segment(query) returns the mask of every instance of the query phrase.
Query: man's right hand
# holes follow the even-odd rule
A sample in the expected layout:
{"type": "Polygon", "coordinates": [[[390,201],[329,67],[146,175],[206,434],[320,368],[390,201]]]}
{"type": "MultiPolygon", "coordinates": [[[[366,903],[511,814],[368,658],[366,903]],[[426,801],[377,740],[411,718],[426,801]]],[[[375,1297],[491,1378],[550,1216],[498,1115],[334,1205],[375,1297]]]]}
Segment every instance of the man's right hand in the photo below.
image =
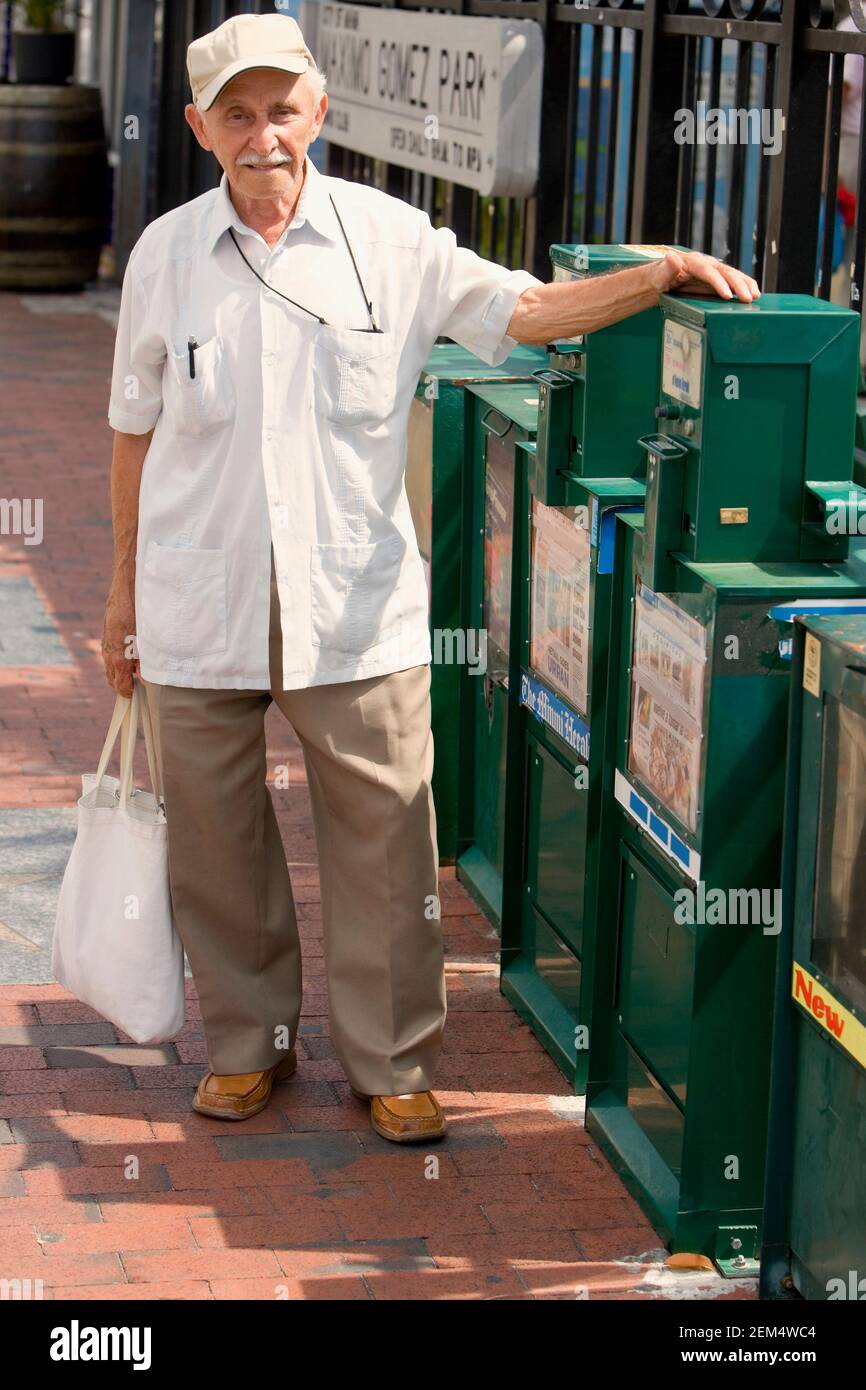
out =
{"type": "Polygon", "coordinates": [[[134,589],[130,583],[116,581],[112,583],[106,604],[102,641],[102,650],[107,680],[117,693],[128,698],[133,695],[133,675],[138,672],[139,663],[136,655],[134,589]]]}

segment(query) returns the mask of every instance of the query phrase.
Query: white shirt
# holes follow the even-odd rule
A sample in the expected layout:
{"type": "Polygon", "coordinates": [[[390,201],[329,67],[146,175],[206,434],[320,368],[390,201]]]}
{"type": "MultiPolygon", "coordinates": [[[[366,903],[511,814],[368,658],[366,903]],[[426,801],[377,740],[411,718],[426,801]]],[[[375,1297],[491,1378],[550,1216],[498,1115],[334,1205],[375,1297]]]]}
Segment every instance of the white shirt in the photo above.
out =
{"type": "Polygon", "coordinates": [[[273,543],[281,609],[285,689],[377,676],[431,661],[427,587],[404,484],[409,409],[436,337],[449,336],[490,365],[500,365],[518,344],[505,331],[522,290],[543,283],[524,270],[510,271],[458,246],[450,228],[433,228],[425,212],[372,187],[322,175],[306,157],[304,184],[295,217],[273,249],[237,217],[226,182],[148,225],[133,250],[124,278],[108,416],[112,428],[132,434],[156,428],[144,463],[140,494],[135,592],[139,669],[144,680],[191,687],[269,688],[270,547],[273,543]],[[382,333],[361,332],[371,322],[355,270],[328,197],[331,192],[382,333]],[[260,284],[227,233],[231,225],[249,263],[272,285],[328,321],[325,325],[260,284]],[[194,380],[189,377],[188,337],[197,339],[194,380]]]}

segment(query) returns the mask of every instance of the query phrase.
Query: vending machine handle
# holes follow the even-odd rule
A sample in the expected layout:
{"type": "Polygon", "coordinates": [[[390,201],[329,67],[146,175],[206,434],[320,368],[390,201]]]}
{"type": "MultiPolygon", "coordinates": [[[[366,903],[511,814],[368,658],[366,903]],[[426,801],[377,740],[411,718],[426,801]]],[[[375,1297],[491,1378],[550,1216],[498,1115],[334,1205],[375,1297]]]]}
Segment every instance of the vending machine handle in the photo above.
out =
{"type": "Polygon", "coordinates": [[[502,418],[506,421],[506,428],[502,431],[497,431],[488,421],[491,414],[502,414],[495,409],[497,408],[490,406],[481,419],[481,425],[487,432],[492,434],[497,438],[501,439],[505,438],[513,426],[514,421],[509,421],[503,414],[502,418]]]}
{"type": "Polygon", "coordinates": [[[666,435],[647,435],[639,438],[637,443],[648,452],[644,541],[641,577],[650,588],[663,592],[673,587],[675,567],[670,557],[680,546],[682,531],[682,506],[684,486],[684,459],[688,452],[686,446],[666,435]]]}
{"type": "Polygon", "coordinates": [[[546,367],[542,367],[533,370],[531,374],[532,377],[550,384],[554,381],[558,381],[567,385],[572,385],[573,379],[569,375],[554,368],[546,367]]]}

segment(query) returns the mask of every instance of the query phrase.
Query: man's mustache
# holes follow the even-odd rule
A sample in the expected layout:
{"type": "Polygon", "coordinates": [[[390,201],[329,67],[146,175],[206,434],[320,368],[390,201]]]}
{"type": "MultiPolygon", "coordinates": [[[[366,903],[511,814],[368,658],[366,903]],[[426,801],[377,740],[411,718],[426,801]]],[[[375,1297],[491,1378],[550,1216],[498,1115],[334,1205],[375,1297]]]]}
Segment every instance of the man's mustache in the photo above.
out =
{"type": "Polygon", "coordinates": [[[293,163],[293,157],[287,154],[272,155],[264,158],[251,154],[239,156],[235,163],[244,166],[261,168],[276,167],[293,163]]]}

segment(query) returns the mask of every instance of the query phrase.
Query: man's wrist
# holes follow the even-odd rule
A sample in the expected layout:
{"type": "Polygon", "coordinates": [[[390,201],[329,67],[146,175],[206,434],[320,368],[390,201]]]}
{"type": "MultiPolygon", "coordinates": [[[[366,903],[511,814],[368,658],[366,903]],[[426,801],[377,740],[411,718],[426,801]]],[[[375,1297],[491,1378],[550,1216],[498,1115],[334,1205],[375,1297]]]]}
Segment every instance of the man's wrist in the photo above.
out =
{"type": "Polygon", "coordinates": [[[115,560],[111,580],[111,588],[115,590],[127,590],[131,592],[134,590],[136,566],[135,558],[124,557],[115,560]]]}

